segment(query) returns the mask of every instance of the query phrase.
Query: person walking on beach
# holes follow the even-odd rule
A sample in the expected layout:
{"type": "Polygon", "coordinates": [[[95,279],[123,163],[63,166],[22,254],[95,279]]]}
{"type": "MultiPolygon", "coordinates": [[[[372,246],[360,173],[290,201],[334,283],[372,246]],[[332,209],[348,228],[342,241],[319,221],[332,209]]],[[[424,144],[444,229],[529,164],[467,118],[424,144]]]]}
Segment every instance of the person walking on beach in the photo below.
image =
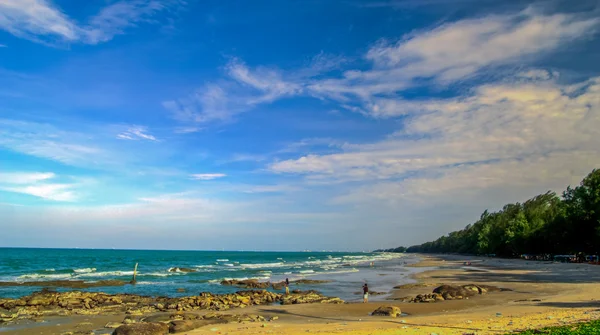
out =
{"type": "Polygon", "coordinates": [[[366,282],[363,286],[363,303],[368,303],[368,299],[369,291],[367,283],[366,282]]]}
{"type": "Polygon", "coordinates": [[[289,280],[290,279],[286,278],[285,283],[285,294],[288,295],[289,295],[289,280]]]}

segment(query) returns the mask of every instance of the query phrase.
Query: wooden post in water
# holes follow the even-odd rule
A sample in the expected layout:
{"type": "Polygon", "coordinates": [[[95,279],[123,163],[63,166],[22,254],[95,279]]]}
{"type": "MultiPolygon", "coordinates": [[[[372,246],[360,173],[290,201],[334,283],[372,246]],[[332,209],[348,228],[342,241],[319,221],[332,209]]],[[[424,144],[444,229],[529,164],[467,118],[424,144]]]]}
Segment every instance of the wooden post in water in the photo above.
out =
{"type": "Polygon", "coordinates": [[[138,263],[136,263],[134,268],[133,277],[130,283],[131,284],[136,284],[136,275],[137,271],[138,263]]]}

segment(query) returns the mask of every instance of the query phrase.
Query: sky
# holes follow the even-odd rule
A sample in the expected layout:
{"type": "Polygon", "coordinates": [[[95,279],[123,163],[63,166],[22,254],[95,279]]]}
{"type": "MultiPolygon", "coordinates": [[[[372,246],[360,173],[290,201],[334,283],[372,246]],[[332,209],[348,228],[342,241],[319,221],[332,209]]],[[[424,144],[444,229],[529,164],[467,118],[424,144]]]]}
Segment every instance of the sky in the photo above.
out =
{"type": "Polygon", "coordinates": [[[522,201],[549,190],[560,192],[600,166],[600,3],[595,0],[565,1],[421,0],[237,1],[187,0],[0,0],[0,246],[228,250],[370,250],[422,243],[475,222],[485,209],[497,210],[507,203],[522,201]]]}

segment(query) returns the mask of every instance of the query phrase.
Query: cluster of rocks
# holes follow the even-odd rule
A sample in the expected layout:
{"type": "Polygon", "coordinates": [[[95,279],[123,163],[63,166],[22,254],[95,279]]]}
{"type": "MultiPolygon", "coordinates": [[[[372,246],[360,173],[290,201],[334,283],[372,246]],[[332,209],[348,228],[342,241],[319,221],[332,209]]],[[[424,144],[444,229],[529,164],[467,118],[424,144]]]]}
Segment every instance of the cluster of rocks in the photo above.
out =
{"type": "Polygon", "coordinates": [[[431,294],[420,294],[414,297],[406,297],[399,299],[405,302],[422,303],[428,303],[447,300],[454,300],[467,299],[472,296],[485,294],[489,292],[507,290],[505,289],[501,289],[493,286],[469,284],[467,285],[458,286],[452,285],[442,285],[435,288],[431,294]]]}
{"type": "Polygon", "coordinates": [[[233,280],[225,280],[221,281],[220,285],[233,286],[254,289],[263,289],[268,288],[271,284],[268,282],[259,282],[259,281],[255,279],[239,280],[231,279],[233,280]]]}
{"type": "MultiPolygon", "coordinates": [[[[281,290],[285,288],[285,281],[277,282],[261,282],[255,279],[237,280],[233,279],[231,280],[225,280],[221,281],[220,285],[243,287],[241,288],[258,289],[263,289],[271,287],[275,290],[281,290]]],[[[297,284],[303,284],[310,285],[328,283],[332,281],[328,280],[322,280],[302,279],[301,279],[290,282],[290,283],[297,284]]]]}
{"type": "Polygon", "coordinates": [[[129,316],[122,323],[110,322],[105,325],[105,328],[115,328],[113,335],[144,334],[155,334],[178,333],[187,332],[204,326],[234,322],[243,323],[273,321],[278,317],[272,317],[267,320],[263,316],[251,314],[232,315],[230,314],[221,314],[210,312],[202,315],[178,312],[179,313],[159,314],[146,317],[137,322],[129,316]]]}
{"type": "Polygon", "coordinates": [[[281,296],[281,304],[285,305],[292,304],[318,303],[339,304],[345,303],[340,298],[334,297],[326,297],[315,291],[305,291],[293,290],[292,294],[286,295],[281,296]]]}
{"type": "Polygon", "coordinates": [[[340,299],[327,297],[313,291],[294,293],[287,296],[263,290],[249,290],[228,294],[221,294],[201,293],[197,296],[177,298],[157,297],[149,297],[127,294],[120,294],[112,295],[103,293],[87,292],[58,292],[44,291],[35,293],[29,296],[16,299],[0,299],[0,322],[6,322],[18,319],[28,319],[54,315],[64,315],[81,314],[85,315],[126,313],[133,316],[143,315],[148,313],[182,311],[207,310],[223,311],[232,308],[241,308],[252,305],[261,305],[279,302],[283,304],[293,304],[319,302],[324,303],[344,303],[340,299]]]}
{"type": "Polygon", "coordinates": [[[395,306],[381,306],[371,313],[372,316],[385,316],[396,317],[400,315],[401,315],[401,310],[399,307],[395,306]]]}

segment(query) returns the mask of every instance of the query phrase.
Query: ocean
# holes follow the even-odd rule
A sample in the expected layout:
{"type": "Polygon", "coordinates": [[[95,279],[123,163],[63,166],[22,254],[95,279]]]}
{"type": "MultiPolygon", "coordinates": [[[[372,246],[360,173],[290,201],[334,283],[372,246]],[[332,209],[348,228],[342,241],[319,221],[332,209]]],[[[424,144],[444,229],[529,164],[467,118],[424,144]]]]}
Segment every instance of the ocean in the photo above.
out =
{"type": "MultiPolygon", "coordinates": [[[[66,280],[82,280],[87,282],[112,279],[128,281],[132,278],[134,266],[138,262],[137,285],[87,288],[82,290],[112,293],[127,293],[140,295],[173,297],[194,295],[200,292],[229,293],[241,290],[242,288],[219,285],[223,279],[257,279],[261,281],[279,282],[289,277],[290,281],[304,278],[333,280],[325,284],[291,286],[292,289],[315,289],[327,295],[339,297],[348,301],[359,300],[362,283],[368,282],[372,291],[388,292],[395,285],[410,282],[409,275],[417,269],[404,266],[416,262],[417,258],[411,255],[386,253],[310,252],[262,252],[240,251],[181,251],[125,250],[57,249],[0,248],[0,282],[20,282],[66,280]],[[192,268],[195,272],[172,272],[177,268],[192,268]]],[[[42,287],[0,286],[0,298],[13,298],[28,295],[35,291],[39,291],[42,287]]],[[[69,289],[57,288],[57,292],[69,289]]]]}

